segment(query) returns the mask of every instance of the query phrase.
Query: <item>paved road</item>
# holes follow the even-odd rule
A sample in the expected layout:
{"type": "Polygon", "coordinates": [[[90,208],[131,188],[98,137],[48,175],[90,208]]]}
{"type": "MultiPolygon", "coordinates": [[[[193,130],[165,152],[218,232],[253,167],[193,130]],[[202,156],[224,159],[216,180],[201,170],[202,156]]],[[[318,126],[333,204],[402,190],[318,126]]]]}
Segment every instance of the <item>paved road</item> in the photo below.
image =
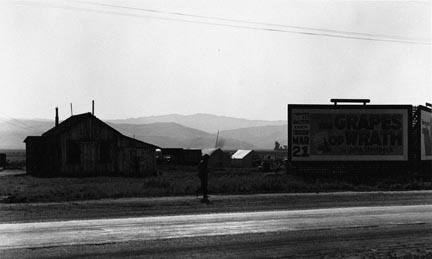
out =
{"type": "MultiPolygon", "coordinates": [[[[135,242],[141,242],[139,246],[128,245],[119,256],[131,256],[130,252],[136,250],[136,256],[164,251],[168,256],[189,255],[200,251],[195,245],[191,247],[187,242],[202,244],[214,240],[202,249],[210,254],[219,251],[216,247],[221,246],[227,251],[240,249],[244,256],[263,244],[267,244],[264,250],[255,251],[254,255],[286,255],[287,250],[279,250],[291,243],[291,248],[297,248],[299,238],[308,236],[308,241],[302,245],[304,251],[313,252],[317,247],[316,242],[325,242],[337,231],[349,236],[345,241],[360,236],[359,240],[371,239],[370,234],[373,232],[381,238],[381,242],[399,237],[400,244],[414,244],[411,248],[419,248],[432,247],[432,205],[417,205],[413,206],[359,207],[303,210],[226,213],[131,218],[63,221],[8,224],[0,224],[0,255],[12,255],[6,251],[15,251],[11,254],[17,255],[17,250],[62,248],[63,252],[68,249],[77,250],[76,247],[86,247],[90,245],[109,246],[104,252],[111,251],[110,256],[119,250],[112,247],[135,242]],[[166,243],[159,251],[154,250],[160,243],[166,243]],[[404,235],[413,232],[407,240],[404,235]],[[245,237],[254,241],[244,241],[245,237]],[[144,250],[142,243],[148,244],[144,250]]],[[[344,240],[340,240],[332,245],[337,248],[344,240]]],[[[358,242],[348,243],[348,246],[358,246],[358,242]]],[[[394,246],[396,241],[389,242],[394,246]]]]}

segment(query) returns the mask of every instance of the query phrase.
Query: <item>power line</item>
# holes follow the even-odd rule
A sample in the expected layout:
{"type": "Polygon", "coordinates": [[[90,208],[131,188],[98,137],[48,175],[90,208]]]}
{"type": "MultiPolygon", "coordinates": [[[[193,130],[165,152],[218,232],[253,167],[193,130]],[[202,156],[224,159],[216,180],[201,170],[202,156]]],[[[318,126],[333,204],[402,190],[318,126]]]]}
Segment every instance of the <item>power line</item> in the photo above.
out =
{"type": "Polygon", "coordinates": [[[21,120],[13,118],[2,112],[0,112],[0,116],[1,114],[4,118],[2,118],[0,117],[0,121],[3,121],[3,123],[8,123],[6,124],[12,125],[16,127],[20,127],[20,128],[29,130],[40,131],[40,130],[24,122],[24,120],[21,120]]]}
{"type": "Polygon", "coordinates": [[[183,16],[189,17],[210,19],[217,20],[242,23],[249,24],[270,26],[295,29],[316,31],[321,32],[330,33],[345,34],[349,34],[357,36],[368,37],[378,37],[395,39],[411,41],[425,41],[428,39],[420,39],[398,36],[394,35],[376,34],[348,31],[328,29],[317,28],[301,26],[297,26],[281,24],[260,22],[228,18],[219,17],[213,16],[208,16],[192,14],[178,12],[174,12],[162,11],[154,9],[150,9],[128,6],[107,4],[103,3],[91,2],[93,1],[73,0],[76,2],[92,5],[106,7],[119,8],[129,10],[135,10],[147,12],[165,14],[183,16]]]}
{"type": "MultiPolygon", "coordinates": [[[[7,131],[8,134],[10,134],[14,135],[18,137],[22,137],[28,134],[28,132],[20,132],[22,133],[15,131],[17,130],[13,130],[11,131],[7,131]]],[[[8,121],[2,122],[0,121],[1,124],[2,123],[9,123],[8,121]]],[[[14,125],[13,125],[13,126],[17,127],[14,125]]],[[[1,141],[1,136],[0,139],[1,141]]],[[[26,128],[25,130],[27,130],[26,128]]],[[[39,130],[38,132],[40,132],[39,130]]],[[[0,119],[1,120],[3,119],[0,119]]]]}
{"type": "MultiPolygon", "coordinates": [[[[129,17],[143,18],[160,19],[160,20],[177,21],[188,23],[209,25],[236,28],[255,30],[267,31],[272,32],[280,32],[298,34],[316,36],[320,36],[338,38],[352,39],[372,41],[390,42],[397,43],[413,44],[430,45],[431,43],[427,41],[425,42],[406,39],[407,40],[399,39],[386,39],[366,37],[350,35],[341,35],[328,33],[324,33],[304,31],[296,31],[290,30],[269,28],[248,26],[244,25],[239,25],[219,23],[214,22],[196,21],[177,18],[173,18],[157,16],[138,14],[127,13],[121,12],[100,10],[78,7],[62,5],[56,5],[44,3],[29,2],[25,1],[21,1],[19,2],[15,2],[15,4],[29,5],[33,5],[46,6],[52,8],[72,10],[79,11],[92,12],[106,14],[110,14],[129,17]]],[[[288,26],[286,25],[279,25],[282,26],[288,26]]]]}
{"type": "Polygon", "coordinates": [[[2,119],[0,118],[1,121],[4,121],[1,123],[5,123],[11,125],[15,127],[18,127],[22,129],[35,131],[39,131],[39,130],[29,125],[23,123],[18,120],[10,118],[4,119],[2,119]]]}
{"type": "Polygon", "coordinates": [[[4,115],[5,119],[0,119],[1,120],[5,123],[23,128],[30,129],[35,129],[33,128],[29,125],[23,123],[16,119],[10,118],[12,117],[6,117],[3,113],[3,117],[4,115]]]}

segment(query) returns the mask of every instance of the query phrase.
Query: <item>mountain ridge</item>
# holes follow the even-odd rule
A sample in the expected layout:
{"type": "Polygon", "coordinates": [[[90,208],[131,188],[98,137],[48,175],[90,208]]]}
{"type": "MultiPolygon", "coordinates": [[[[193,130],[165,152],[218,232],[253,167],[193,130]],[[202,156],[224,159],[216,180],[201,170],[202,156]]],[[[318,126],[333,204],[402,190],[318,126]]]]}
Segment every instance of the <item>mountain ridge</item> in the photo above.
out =
{"type": "MultiPolygon", "coordinates": [[[[163,147],[204,148],[214,147],[216,141],[217,133],[212,133],[199,129],[175,122],[155,122],[142,124],[118,123],[120,120],[115,120],[116,124],[111,120],[105,120],[109,125],[123,134],[150,143],[163,147]]],[[[270,125],[258,126],[264,123],[270,123],[273,121],[258,121],[258,125],[254,124],[256,121],[244,119],[240,119],[238,123],[232,123],[225,127],[229,128],[235,125],[245,125],[243,122],[247,121],[246,125],[253,125],[252,127],[243,127],[226,130],[220,130],[219,137],[219,146],[226,149],[269,149],[273,148],[274,142],[276,140],[283,144],[283,136],[287,135],[283,131],[283,125],[270,125]]],[[[0,121],[0,149],[21,149],[25,148],[23,141],[27,136],[34,136],[40,135],[54,126],[54,121],[39,119],[34,120],[28,119],[12,119],[0,121]]],[[[208,114],[199,114],[190,118],[205,118],[207,119],[200,123],[205,124],[219,116],[208,114]]],[[[228,122],[238,120],[235,118],[227,117],[222,116],[224,120],[228,118],[228,122]]],[[[182,118],[189,115],[178,115],[182,118]]],[[[153,118],[160,118],[160,116],[153,116],[153,118]]],[[[275,121],[279,124],[283,121],[275,121]]]]}
{"type": "Polygon", "coordinates": [[[217,131],[228,130],[258,126],[277,125],[282,125],[287,123],[281,120],[254,120],[218,115],[203,113],[197,113],[189,115],[174,114],[146,116],[124,119],[110,120],[107,121],[118,124],[120,123],[135,124],[146,124],[156,122],[174,122],[182,125],[188,127],[208,132],[209,133],[216,133],[217,131]]]}

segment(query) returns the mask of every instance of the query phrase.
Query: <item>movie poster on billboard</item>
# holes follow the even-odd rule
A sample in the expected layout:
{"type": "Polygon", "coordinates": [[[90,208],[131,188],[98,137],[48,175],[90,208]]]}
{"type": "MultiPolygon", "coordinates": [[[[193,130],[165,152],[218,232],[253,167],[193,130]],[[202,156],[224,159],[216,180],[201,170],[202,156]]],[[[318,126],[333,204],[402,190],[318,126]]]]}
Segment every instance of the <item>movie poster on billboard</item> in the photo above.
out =
{"type": "Polygon", "coordinates": [[[311,109],[293,109],[291,113],[291,157],[292,161],[358,161],[379,160],[383,161],[388,160],[392,161],[397,160],[407,160],[408,147],[408,113],[406,109],[311,109]]]}
{"type": "Polygon", "coordinates": [[[421,110],[421,133],[420,131],[421,137],[421,160],[432,160],[432,112],[428,111],[421,110]]]}

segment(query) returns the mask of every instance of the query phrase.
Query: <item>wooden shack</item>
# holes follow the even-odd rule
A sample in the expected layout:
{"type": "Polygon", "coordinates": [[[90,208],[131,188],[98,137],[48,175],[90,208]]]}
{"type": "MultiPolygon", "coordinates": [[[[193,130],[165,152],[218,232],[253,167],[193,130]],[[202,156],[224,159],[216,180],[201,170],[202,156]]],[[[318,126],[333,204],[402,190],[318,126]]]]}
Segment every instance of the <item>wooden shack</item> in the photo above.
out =
{"type": "Polygon", "coordinates": [[[222,168],[229,167],[231,162],[230,155],[219,148],[210,148],[208,149],[203,149],[202,151],[202,155],[206,155],[205,154],[209,155],[208,165],[209,167],[218,168],[222,168]]]}
{"type": "Polygon", "coordinates": [[[233,167],[244,168],[248,168],[253,167],[254,157],[254,151],[252,150],[237,150],[231,157],[231,166],[233,167]]]}
{"type": "Polygon", "coordinates": [[[202,153],[200,149],[183,149],[183,157],[184,165],[198,165],[201,159],[202,153]]]}
{"type": "Polygon", "coordinates": [[[183,160],[183,149],[181,148],[163,148],[161,149],[162,161],[163,163],[168,164],[174,165],[181,164],[183,160]]]}
{"type": "Polygon", "coordinates": [[[201,159],[201,150],[199,149],[193,149],[173,148],[163,148],[161,151],[163,159],[162,158],[162,163],[165,163],[173,165],[198,165],[201,159]]]}
{"type": "Polygon", "coordinates": [[[39,136],[29,136],[24,141],[26,144],[26,161],[27,173],[36,176],[72,176],[79,177],[84,176],[107,175],[130,176],[144,176],[153,174],[156,170],[155,150],[157,146],[140,141],[123,135],[96,117],[91,113],[85,113],[69,117],[59,125],[56,117],[56,126],[39,136]]]}

